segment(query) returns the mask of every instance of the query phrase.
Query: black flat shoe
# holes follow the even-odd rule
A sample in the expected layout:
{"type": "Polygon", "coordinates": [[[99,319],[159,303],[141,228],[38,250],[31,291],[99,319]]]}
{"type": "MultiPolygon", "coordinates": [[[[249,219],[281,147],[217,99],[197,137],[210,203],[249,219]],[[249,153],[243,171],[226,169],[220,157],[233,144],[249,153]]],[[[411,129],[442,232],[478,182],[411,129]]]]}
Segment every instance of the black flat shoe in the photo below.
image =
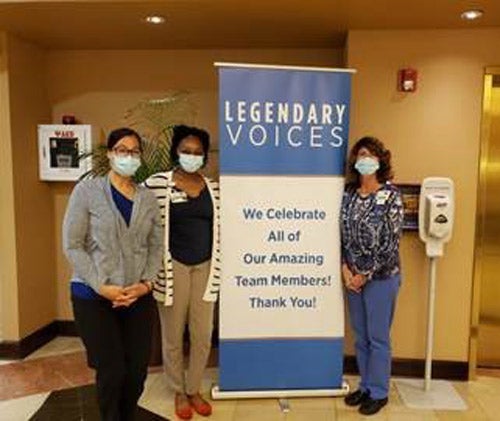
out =
{"type": "Polygon", "coordinates": [[[361,404],[367,400],[369,399],[369,392],[364,392],[360,390],[356,390],[356,391],[349,393],[344,399],[345,404],[349,406],[356,406],[361,404]]]}
{"type": "Polygon", "coordinates": [[[388,402],[388,398],[379,399],[375,399],[367,398],[361,405],[359,409],[359,412],[364,415],[371,415],[375,414],[381,410],[388,402]]]}

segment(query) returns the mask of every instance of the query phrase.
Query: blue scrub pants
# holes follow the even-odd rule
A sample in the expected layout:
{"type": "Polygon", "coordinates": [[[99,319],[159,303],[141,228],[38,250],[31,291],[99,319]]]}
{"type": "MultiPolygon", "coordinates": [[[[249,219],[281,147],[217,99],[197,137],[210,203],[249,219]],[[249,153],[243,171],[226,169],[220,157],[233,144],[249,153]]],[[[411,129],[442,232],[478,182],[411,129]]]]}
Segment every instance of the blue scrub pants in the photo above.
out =
{"type": "Polygon", "coordinates": [[[365,285],[359,294],[348,290],[347,295],[351,325],[355,334],[355,348],[358,367],[361,378],[359,389],[363,391],[370,391],[370,398],[377,399],[387,398],[389,391],[389,382],[391,370],[391,355],[390,328],[392,323],[396,300],[400,284],[400,276],[399,274],[383,280],[371,280],[365,285]]]}

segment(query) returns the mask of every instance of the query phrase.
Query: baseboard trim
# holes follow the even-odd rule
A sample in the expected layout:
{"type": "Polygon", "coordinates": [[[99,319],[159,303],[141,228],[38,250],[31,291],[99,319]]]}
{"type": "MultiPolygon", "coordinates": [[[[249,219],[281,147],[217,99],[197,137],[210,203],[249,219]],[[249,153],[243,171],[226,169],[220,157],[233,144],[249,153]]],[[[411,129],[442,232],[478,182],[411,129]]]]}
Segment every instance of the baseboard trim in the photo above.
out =
{"type": "MultiPolygon", "coordinates": [[[[66,320],[57,320],[38,330],[19,341],[8,341],[0,342],[0,359],[20,359],[24,358],[28,355],[52,340],[57,336],[78,336],[74,321],[66,320]]],[[[436,379],[440,379],[464,381],[469,379],[469,371],[468,362],[464,362],[440,360],[435,360],[432,364],[432,376],[436,379]]],[[[394,358],[392,362],[392,376],[415,377],[419,377],[423,378],[425,370],[425,360],[418,359],[394,358]]],[[[344,372],[347,374],[358,374],[357,364],[354,356],[344,356],[344,372]]],[[[156,365],[161,363],[161,348],[153,352],[152,365],[156,365]]],[[[212,341],[213,351],[218,351],[218,343],[217,330],[214,330],[212,341]]],[[[153,340],[159,342],[159,326],[155,327],[157,339],[153,340]]],[[[216,358],[212,358],[212,364],[217,365],[216,358]]],[[[185,338],[186,346],[188,341],[188,337],[186,334],[185,338]]]]}
{"type": "Polygon", "coordinates": [[[4,341],[0,343],[0,359],[20,359],[24,358],[28,355],[52,340],[58,335],[58,326],[56,321],[55,321],[41,328],[24,338],[18,341],[4,341]]]}
{"type": "Polygon", "coordinates": [[[76,326],[74,321],[72,320],[59,320],[55,322],[57,324],[58,332],[58,336],[64,336],[75,337],[79,336],[77,332],[76,326]]]}
{"type": "MultiPolygon", "coordinates": [[[[468,362],[451,361],[443,360],[436,360],[432,362],[432,378],[439,379],[463,381],[469,380],[469,367],[468,362]]],[[[392,376],[423,378],[425,373],[425,360],[419,359],[394,358],[392,361],[392,376]]],[[[344,372],[347,374],[359,374],[355,356],[344,356],[344,372]]]]}
{"type": "Polygon", "coordinates": [[[0,342],[0,359],[10,359],[15,360],[24,358],[44,345],[52,340],[57,336],[78,336],[77,333],[74,321],[57,320],[41,328],[24,338],[18,341],[6,341],[0,342]]]}

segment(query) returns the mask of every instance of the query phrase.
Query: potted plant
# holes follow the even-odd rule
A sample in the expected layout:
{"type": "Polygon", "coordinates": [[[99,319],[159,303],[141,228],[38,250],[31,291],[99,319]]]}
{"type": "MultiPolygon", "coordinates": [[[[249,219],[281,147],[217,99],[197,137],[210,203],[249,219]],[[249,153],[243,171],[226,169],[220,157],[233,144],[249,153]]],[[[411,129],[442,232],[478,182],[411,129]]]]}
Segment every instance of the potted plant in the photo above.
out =
{"type": "MultiPolygon", "coordinates": [[[[195,113],[190,94],[183,92],[175,92],[158,99],[151,99],[143,100],[127,111],[125,115],[125,124],[134,129],[141,135],[143,148],[142,165],[134,176],[135,181],[139,183],[147,179],[150,175],[171,169],[172,165],[169,154],[174,125],[180,124],[189,124],[194,118],[195,113]]],[[[94,147],[90,153],[82,155],[79,159],[92,159],[91,169],[82,175],[81,179],[104,175],[110,171],[109,161],[107,155],[108,150],[105,144],[101,144],[94,147]]]]}

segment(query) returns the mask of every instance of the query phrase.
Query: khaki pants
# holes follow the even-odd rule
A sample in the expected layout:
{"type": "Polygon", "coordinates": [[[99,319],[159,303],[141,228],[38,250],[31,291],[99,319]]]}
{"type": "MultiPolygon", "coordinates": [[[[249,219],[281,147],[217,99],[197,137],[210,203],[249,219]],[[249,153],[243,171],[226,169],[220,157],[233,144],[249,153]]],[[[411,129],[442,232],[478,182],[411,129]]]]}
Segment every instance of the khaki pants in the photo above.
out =
{"type": "Polygon", "coordinates": [[[173,259],[174,291],[173,306],[164,306],[163,303],[158,303],[162,334],[162,352],[165,371],[170,386],[175,392],[193,395],[199,392],[211,347],[211,338],[213,326],[214,303],[202,300],[207,285],[210,267],[210,260],[197,265],[187,266],[173,259]],[[185,379],[184,375],[183,344],[183,336],[186,323],[188,323],[190,335],[189,365],[185,379]]]}

